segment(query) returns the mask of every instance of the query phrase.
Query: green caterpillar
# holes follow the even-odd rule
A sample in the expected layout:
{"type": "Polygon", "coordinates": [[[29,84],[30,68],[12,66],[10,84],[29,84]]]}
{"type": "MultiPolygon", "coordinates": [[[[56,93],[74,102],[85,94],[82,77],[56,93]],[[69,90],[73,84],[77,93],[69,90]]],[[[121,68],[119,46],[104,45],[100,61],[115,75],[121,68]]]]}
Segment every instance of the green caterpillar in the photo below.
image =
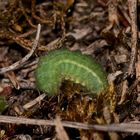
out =
{"type": "Polygon", "coordinates": [[[38,66],[35,72],[36,82],[37,86],[40,90],[45,91],[49,94],[54,94],[58,93],[60,87],[63,80],[69,80],[74,82],[75,83],[79,83],[83,86],[89,91],[94,94],[97,93],[104,91],[108,86],[108,82],[107,79],[106,74],[102,69],[100,65],[95,62],[91,56],[84,55],[79,51],[77,51],[73,52],[67,49],[58,49],[60,50],[55,50],[50,52],[45,56],[42,57],[39,61],[38,66]]]}

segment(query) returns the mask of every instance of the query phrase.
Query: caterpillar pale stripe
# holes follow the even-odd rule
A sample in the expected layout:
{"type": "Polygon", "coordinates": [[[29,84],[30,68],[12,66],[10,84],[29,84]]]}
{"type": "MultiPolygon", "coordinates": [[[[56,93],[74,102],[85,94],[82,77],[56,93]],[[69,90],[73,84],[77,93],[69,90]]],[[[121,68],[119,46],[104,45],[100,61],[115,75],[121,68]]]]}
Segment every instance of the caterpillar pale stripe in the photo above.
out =
{"type": "Polygon", "coordinates": [[[97,94],[103,91],[108,87],[108,83],[106,74],[103,70],[101,66],[90,56],[86,55],[84,55],[79,51],[77,51],[73,52],[67,49],[58,49],[60,50],[56,50],[49,52],[46,56],[42,56],[39,61],[38,66],[35,72],[36,82],[37,86],[40,90],[45,91],[49,94],[52,95],[56,94],[59,90],[63,80],[69,80],[75,83],[79,83],[83,86],[90,92],[94,94],[97,94]]]}

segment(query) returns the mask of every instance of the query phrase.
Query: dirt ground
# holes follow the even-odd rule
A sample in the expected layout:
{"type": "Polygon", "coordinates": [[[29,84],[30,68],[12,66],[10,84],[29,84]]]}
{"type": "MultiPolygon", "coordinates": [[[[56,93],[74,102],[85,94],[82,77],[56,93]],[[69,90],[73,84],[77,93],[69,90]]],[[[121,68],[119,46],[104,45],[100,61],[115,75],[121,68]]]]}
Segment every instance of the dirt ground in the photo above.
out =
{"type": "Polygon", "coordinates": [[[135,140],[140,139],[140,82],[140,60],[139,41],[140,35],[139,31],[140,19],[140,1],[132,0],[44,0],[0,0],[0,114],[0,139],[5,140],[52,140],[119,140],[124,139],[135,140]],[[77,84],[67,79],[64,79],[57,94],[49,96],[47,92],[42,92],[36,84],[36,77],[34,72],[38,66],[39,57],[49,54],[51,51],[66,48],[71,51],[79,51],[84,55],[90,55],[100,65],[107,76],[108,85],[105,90],[94,95],[79,83],[77,84]]]}

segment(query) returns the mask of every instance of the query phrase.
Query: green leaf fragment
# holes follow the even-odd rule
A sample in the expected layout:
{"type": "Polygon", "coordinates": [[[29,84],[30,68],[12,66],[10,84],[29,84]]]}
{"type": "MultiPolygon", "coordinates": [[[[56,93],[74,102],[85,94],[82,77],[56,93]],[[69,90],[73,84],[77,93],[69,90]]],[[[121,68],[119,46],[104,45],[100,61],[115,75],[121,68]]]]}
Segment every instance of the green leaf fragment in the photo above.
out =
{"type": "Polygon", "coordinates": [[[8,106],[7,102],[4,96],[0,96],[0,115],[8,106]]]}

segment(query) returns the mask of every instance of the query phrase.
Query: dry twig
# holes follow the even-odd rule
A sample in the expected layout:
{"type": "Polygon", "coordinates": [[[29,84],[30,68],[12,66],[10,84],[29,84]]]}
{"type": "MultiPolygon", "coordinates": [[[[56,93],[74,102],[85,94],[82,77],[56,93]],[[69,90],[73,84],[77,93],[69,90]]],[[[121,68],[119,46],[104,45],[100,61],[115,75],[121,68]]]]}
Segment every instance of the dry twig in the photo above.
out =
{"type": "Polygon", "coordinates": [[[38,103],[45,98],[47,94],[44,93],[42,94],[33,100],[23,106],[23,108],[27,110],[28,109],[32,107],[33,106],[38,103]]]}
{"type": "MultiPolygon", "coordinates": [[[[134,122],[124,123],[116,124],[100,125],[94,125],[81,123],[75,122],[66,121],[62,121],[63,128],[64,127],[66,127],[79,129],[92,130],[108,132],[127,132],[136,133],[140,133],[140,122],[134,122]]],[[[7,116],[0,115],[0,123],[4,123],[19,124],[37,125],[43,125],[54,126],[57,125],[53,122],[55,121],[50,120],[36,119],[32,119],[19,117],[7,116]]]]}
{"type": "Polygon", "coordinates": [[[69,140],[69,138],[63,126],[59,116],[58,115],[54,121],[56,128],[57,135],[58,139],[63,140],[69,140]]]}
{"type": "Polygon", "coordinates": [[[131,55],[130,64],[128,70],[128,75],[133,75],[134,73],[134,68],[136,59],[137,51],[137,40],[138,36],[137,23],[137,0],[131,0],[127,1],[129,2],[129,9],[131,20],[131,33],[132,31],[131,40],[131,55]]]}
{"type": "Polygon", "coordinates": [[[41,26],[39,23],[38,25],[36,37],[33,43],[32,50],[24,57],[20,60],[9,66],[8,67],[0,68],[0,74],[2,74],[16,69],[19,68],[24,65],[25,62],[31,57],[38,45],[41,28],[41,26]]]}

